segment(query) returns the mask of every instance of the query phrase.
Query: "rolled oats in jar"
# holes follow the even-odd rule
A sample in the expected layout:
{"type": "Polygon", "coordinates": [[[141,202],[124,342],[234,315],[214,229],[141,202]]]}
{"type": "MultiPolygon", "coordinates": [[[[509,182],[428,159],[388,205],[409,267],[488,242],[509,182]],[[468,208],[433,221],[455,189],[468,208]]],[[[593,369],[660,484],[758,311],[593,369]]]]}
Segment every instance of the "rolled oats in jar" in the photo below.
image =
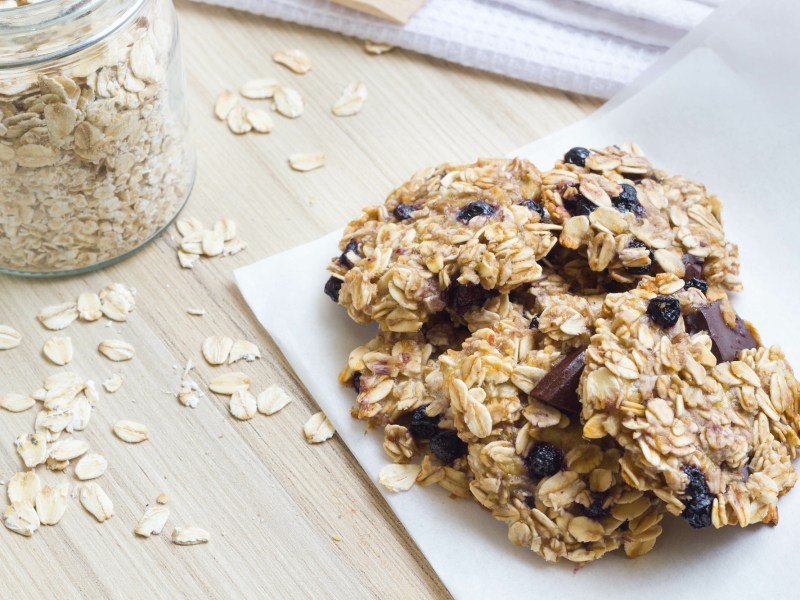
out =
{"type": "Polygon", "coordinates": [[[0,271],[31,276],[73,273],[99,267],[124,258],[154,238],[169,224],[187,200],[194,178],[194,153],[187,135],[187,116],[175,14],[170,0],[45,0],[29,5],[26,0],[0,0],[0,271]]]}

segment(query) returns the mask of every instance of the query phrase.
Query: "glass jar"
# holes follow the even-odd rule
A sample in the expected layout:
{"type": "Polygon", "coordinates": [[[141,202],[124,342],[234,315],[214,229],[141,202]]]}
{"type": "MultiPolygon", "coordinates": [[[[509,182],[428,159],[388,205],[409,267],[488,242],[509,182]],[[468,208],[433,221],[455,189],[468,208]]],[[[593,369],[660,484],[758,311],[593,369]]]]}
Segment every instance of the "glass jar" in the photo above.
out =
{"type": "Polygon", "coordinates": [[[188,198],[194,179],[195,155],[187,133],[188,121],[176,18],[171,0],[50,0],[6,9],[9,0],[0,0],[0,115],[0,272],[34,276],[70,274],[98,268],[123,259],[152,240],[171,223],[188,198]]]}

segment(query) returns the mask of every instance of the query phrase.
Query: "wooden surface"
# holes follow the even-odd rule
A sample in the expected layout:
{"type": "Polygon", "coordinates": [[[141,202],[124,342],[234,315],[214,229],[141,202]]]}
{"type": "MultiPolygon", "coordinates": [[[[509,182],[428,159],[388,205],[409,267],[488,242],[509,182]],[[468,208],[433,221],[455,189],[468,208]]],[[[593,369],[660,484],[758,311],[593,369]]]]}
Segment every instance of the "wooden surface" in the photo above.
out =
{"type": "MultiPolygon", "coordinates": [[[[232,269],[311,240],[345,223],[362,205],[381,201],[388,191],[420,167],[444,161],[502,154],[572,122],[596,107],[599,102],[472,71],[399,50],[379,57],[366,55],[359,40],[206,6],[178,4],[194,136],[199,152],[199,175],[186,212],[209,224],[222,215],[234,218],[249,248],[236,257],[201,261],[193,271],[179,269],[171,232],[131,259],[105,271],[68,279],[37,281],[0,277],[0,322],[15,326],[25,337],[20,348],[0,353],[0,391],[30,393],[57,370],[40,355],[43,342],[51,336],[34,318],[37,310],[117,280],[138,289],[138,307],[127,324],[73,323],[65,332],[75,343],[76,356],[69,369],[100,382],[119,369],[127,379],[117,394],[103,394],[87,431],[78,434],[109,459],[110,468],[98,482],[114,500],[115,517],[98,525],[74,499],[59,526],[41,528],[30,540],[0,528],[0,579],[4,598],[93,597],[284,598],[288,597],[387,598],[448,597],[442,585],[338,437],[318,446],[306,445],[300,428],[316,408],[243,303],[233,283],[232,269]],[[228,416],[227,399],[209,394],[195,410],[180,406],[173,395],[180,385],[178,367],[191,358],[199,365],[195,377],[203,386],[223,368],[205,365],[200,353],[201,340],[214,333],[250,339],[261,346],[265,358],[241,368],[253,377],[255,392],[276,381],[296,398],[281,414],[241,423],[228,416]],[[306,114],[294,122],[277,115],[272,135],[236,137],[210,115],[218,91],[260,76],[276,77],[297,87],[307,98],[306,114]],[[161,537],[140,540],[131,532],[145,508],[161,491],[170,494],[171,518],[161,537]],[[349,80],[364,80],[370,97],[361,115],[334,119],[329,108],[349,80]],[[271,51],[293,47],[305,49],[315,62],[311,73],[300,77],[271,62],[271,51]],[[123,365],[112,364],[95,351],[98,341],[111,337],[123,338],[137,347],[137,358],[123,365]],[[137,446],[126,445],[112,435],[111,424],[124,417],[148,424],[151,439],[137,446]],[[213,539],[206,546],[178,547],[168,541],[173,526],[195,524],[210,530],[213,539]],[[292,153],[320,150],[328,155],[327,167],[307,174],[290,171],[286,158],[292,153]],[[207,317],[191,317],[184,311],[189,306],[206,308],[207,317]]],[[[32,427],[35,409],[21,414],[0,413],[0,480],[22,469],[11,442],[32,427]]],[[[71,465],[64,476],[39,469],[46,481],[73,479],[71,465]]]]}

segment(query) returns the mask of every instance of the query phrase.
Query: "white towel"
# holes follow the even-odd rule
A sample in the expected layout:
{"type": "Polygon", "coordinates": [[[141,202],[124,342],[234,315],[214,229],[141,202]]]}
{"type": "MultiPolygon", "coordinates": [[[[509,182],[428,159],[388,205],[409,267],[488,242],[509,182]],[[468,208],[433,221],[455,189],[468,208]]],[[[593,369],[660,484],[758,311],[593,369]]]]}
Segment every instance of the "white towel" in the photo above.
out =
{"type": "Polygon", "coordinates": [[[384,42],[461,64],[552,87],[607,98],[634,79],[689,29],[706,17],[721,0],[430,0],[402,27],[323,0],[197,0],[334,31],[360,38],[384,42]]]}

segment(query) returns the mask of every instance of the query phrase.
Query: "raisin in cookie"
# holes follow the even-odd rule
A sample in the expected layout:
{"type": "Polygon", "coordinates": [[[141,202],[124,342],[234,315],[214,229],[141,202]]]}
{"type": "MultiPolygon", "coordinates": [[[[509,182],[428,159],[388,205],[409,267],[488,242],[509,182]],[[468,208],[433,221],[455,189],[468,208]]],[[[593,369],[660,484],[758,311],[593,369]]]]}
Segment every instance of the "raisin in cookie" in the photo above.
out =
{"type": "Polygon", "coordinates": [[[590,562],[622,546],[629,557],[641,556],[651,550],[662,530],[663,504],[650,494],[633,489],[622,479],[619,460],[621,452],[610,440],[590,441],[583,439],[577,418],[560,415],[553,420],[559,425],[541,426],[526,419],[502,426],[490,437],[469,445],[468,463],[474,477],[469,488],[477,501],[491,512],[493,517],[507,524],[509,540],[516,545],[528,547],[548,561],[555,562],[562,558],[579,563],[590,562]]]}
{"type": "Polygon", "coordinates": [[[553,220],[564,225],[559,240],[563,247],[580,251],[593,271],[606,271],[617,282],[631,283],[644,276],[665,272],[689,279],[694,278],[710,286],[713,299],[721,298],[723,290],[740,290],[738,247],[726,241],[721,218],[722,202],[701,184],[654,168],[634,144],[614,146],[592,152],[582,148],[572,148],[553,169],[543,174],[543,202],[553,220]]]}
{"type": "Polygon", "coordinates": [[[624,479],[635,488],[652,491],[667,504],[669,512],[682,515],[693,527],[777,523],[777,499],[794,485],[798,477],[791,462],[798,444],[800,386],[779,347],[763,347],[755,333],[735,314],[727,299],[709,303],[702,291],[671,274],[643,279],[634,291],[606,296],[601,318],[584,357],[585,367],[580,384],[585,436],[593,440],[611,436],[626,450],[622,460],[624,479]]]}
{"type": "Polygon", "coordinates": [[[485,159],[469,165],[444,165],[421,172],[390,194],[384,204],[365,209],[361,216],[347,226],[339,247],[342,255],[333,259],[328,268],[332,275],[325,287],[327,295],[347,308],[349,315],[357,322],[377,321],[383,331],[417,332],[432,315],[448,309],[456,319],[494,294],[506,292],[540,277],[542,269],[538,263],[553,247],[560,227],[549,221],[541,204],[541,176],[535,166],[524,159],[485,159]]]}

